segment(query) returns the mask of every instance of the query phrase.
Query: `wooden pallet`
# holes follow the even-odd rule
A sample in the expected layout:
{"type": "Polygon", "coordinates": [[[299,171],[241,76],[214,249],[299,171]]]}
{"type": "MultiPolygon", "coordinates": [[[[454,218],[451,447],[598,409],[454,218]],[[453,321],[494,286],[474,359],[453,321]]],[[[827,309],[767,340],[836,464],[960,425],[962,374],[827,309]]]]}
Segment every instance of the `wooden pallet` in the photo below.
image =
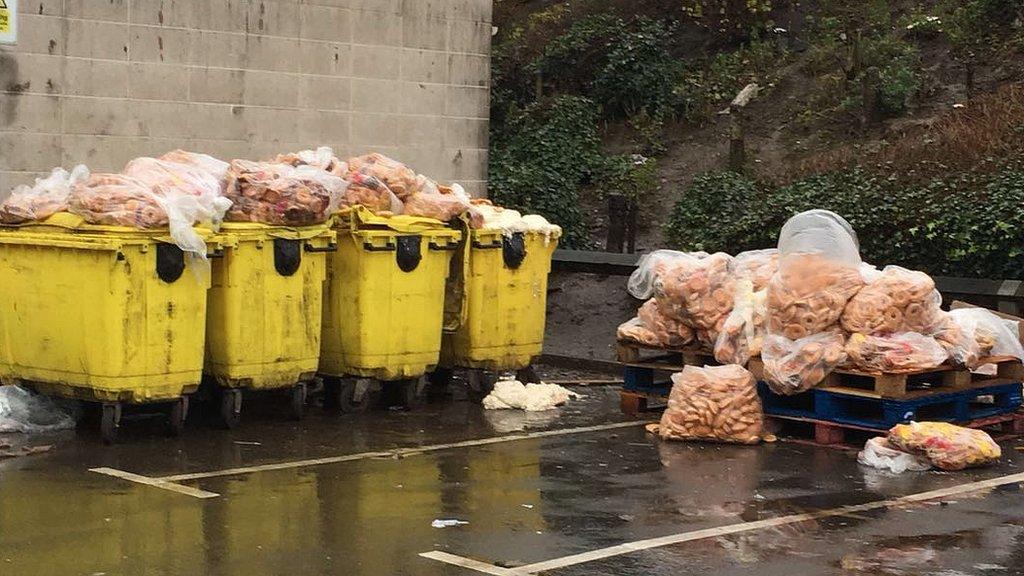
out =
{"type": "MultiPolygon", "coordinates": [[[[793,416],[766,416],[766,427],[790,441],[829,447],[836,447],[855,451],[863,448],[864,441],[868,438],[886,433],[879,429],[793,416]]],[[[1017,412],[977,419],[958,424],[970,428],[986,429],[996,440],[1004,440],[1024,435],[1024,413],[1017,412]]]]}
{"type": "Polygon", "coordinates": [[[681,370],[684,365],[696,365],[715,364],[713,353],[706,349],[695,347],[672,348],[651,346],[629,341],[618,341],[616,345],[617,358],[620,363],[629,365],[642,366],[650,365],[665,369],[681,370]]]}
{"type": "Polygon", "coordinates": [[[973,373],[968,369],[950,366],[941,366],[933,369],[908,371],[900,373],[874,373],[840,368],[832,372],[819,387],[835,389],[853,389],[870,391],[884,398],[906,398],[922,392],[965,390],[984,382],[1007,381],[1024,382],[1024,367],[1018,359],[1010,357],[985,359],[984,364],[997,364],[997,375],[985,375],[973,373]]]}
{"type": "MultiPolygon", "coordinates": [[[[944,392],[969,389],[985,382],[1011,381],[1024,382],[1024,367],[1019,360],[1013,357],[992,357],[984,360],[983,364],[996,364],[997,372],[994,376],[974,373],[966,368],[944,365],[932,369],[907,371],[898,373],[876,373],[844,368],[835,369],[817,388],[825,388],[854,393],[867,392],[886,398],[908,398],[932,392],[944,392]]],[[[762,381],[763,365],[760,358],[753,358],[747,367],[762,381]]]]}
{"type": "Polygon", "coordinates": [[[1005,380],[990,380],[972,384],[964,389],[952,390],[926,390],[910,392],[904,398],[886,398],[875,392],[855,389],[816,388],[803,393],[787,396],[775,394],[763,383],[758,384],[765,415],[801,418],[877,430],[886,430],[896,424],[912,420],[931,421],[965,422],[1017,412],[1024,401],[1020,382],[1005,380]]]}
{"type": "Polygon", "coordinates": [[[654,392],[648,393],[624,390],[620,390],[620,408],[623,414],[634,417],[647,412],[654,412],[662,410],[667,406],[667,394],[661,394],[654,392]]]}
{"type": "MultiPolygon", "coordinates": [[[[679,372],[686,366],[712,366],[721,364],[714,358],[713,352],[707,349],[694,347],[676,348],[657,347],[626,341],[618,341],[617,346],[617,357],[619,362],[629,368],[635,368],[634,373],[638,373],[642,371],[670,373],[679,372]]],[[[747,366],[757,380],[762,379],[763,371],[759,359],[753,359],[747,366]]]]}

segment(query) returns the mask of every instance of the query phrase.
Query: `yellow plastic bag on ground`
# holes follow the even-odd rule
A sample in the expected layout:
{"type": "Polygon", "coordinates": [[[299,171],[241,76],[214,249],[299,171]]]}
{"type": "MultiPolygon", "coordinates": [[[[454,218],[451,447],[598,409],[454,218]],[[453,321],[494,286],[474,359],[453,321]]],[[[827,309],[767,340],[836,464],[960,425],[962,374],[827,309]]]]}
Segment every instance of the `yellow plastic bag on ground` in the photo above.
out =
{"type": "Polygon", "coordinates": [[[934,466],[943,470],[953,471],[971,467],[987,465],[998,461],[1001,456],[1001,448],[985,431],[966,428],[943,422],[913,422],[894,426],[889,432],[887,438],[890,444],[905,451],[925,455],[934,466]]]}

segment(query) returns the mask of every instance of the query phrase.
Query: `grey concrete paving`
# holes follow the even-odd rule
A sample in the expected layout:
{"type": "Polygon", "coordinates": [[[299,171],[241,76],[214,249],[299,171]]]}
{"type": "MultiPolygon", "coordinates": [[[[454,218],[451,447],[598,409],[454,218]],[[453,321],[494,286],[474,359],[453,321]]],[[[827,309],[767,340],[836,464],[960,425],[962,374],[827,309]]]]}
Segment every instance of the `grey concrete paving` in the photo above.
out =
{"type": "MultiPolygon", "coordinates": [[[[301,425],[286,420],[283,402],[250,402],[241,428],[227,433],[195,421],[179,440],[160,437],[158,421],[129,424],[122,444],[104,449],[96,438],[68,433],[32,442],[56,442],[52,453],[0,462],[0,574],[303,575],[469,575],[479,573],[418,556],[435,549],[502,567],[514,567],[653,537],[880,500],[1024,471],[1024,454],[1004,443],[1004,461],[992,468],[961,473],[912,473],[896,476],[859,468],[851,453],[783,442],[756,447],[663,443],[644,433],[640,426],[441,450],[400,458],[378,458],[202,479],[184,483],[221,495],[204,500],[87,471],[93,467],[109,467],[154,477],[490,437],[525,431],[563,429],[622,421],[614,388],[582,388],[587,399],[551,414],[487,413],[464,400],[429,405],[416,412],[391,411],[334,417],[315,412],[301,425]],[[437,530],[429,524],[438,518],[455,518],[470,524],[437,530]]],[[[809,574],[1024,574],[1024,500],[1020,483],[986,491],[898,509],[879,509],[645,550],[549,571],[552,575],[809,574]]]]}

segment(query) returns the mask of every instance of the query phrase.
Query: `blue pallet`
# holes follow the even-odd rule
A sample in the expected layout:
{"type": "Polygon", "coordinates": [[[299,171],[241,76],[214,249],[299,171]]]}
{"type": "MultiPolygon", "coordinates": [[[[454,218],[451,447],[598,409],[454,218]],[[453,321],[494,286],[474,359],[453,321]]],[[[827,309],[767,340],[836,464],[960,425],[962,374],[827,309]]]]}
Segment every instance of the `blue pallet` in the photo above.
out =
{"type": "Polygon", "coordinates": [[[667,379],[655,379],[655,370],[646,367],[628,366],[624,366],[622,390],[639,393],[653,395],[667,396],[672,386],[671,380],[667,379]]]}
{"type": "Polygon", "coordinates": [[[897,424],[913,420],[926,421],[964,422],[1017,412],[1023,401],[1021,383],[1007,383],[982,386],[962,391],[940,392],[914,398],[895,399],[866,396],[834,389],[815,389],[792,396],[783,396],[772,393],[765,383],[761,382],[759,388],[765,414],[772,416],[806,418],[880,430],[886,430],[897,424]],[[992,396],[993,403],[979,403],[974,401],[982,396],[992,396]]]}

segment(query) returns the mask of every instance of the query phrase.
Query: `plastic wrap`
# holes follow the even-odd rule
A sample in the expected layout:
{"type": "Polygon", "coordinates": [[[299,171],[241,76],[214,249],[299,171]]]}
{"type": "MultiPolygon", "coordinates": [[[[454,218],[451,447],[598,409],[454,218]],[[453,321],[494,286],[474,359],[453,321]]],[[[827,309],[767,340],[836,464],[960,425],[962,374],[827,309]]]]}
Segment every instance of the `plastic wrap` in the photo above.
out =
{"type": "Polygon", "coordinates": [[[399,200],[404,202],[409,196],[421,190],[426,183],[426,179],[418,176],[412,169],[398,161],[378,153],[373,153],[351,158],[347,162],[350,173],[357,173],[367,176],[372,176],[384,184],[399,200]]]}
{"type": "Polygon", "coordinates": [[[763,434],[763,412],[754,377],[745,368],[734,365],[699,368],[695,366],[686,366],[681,373],[672,374],[673,385],[668,401],[668,405],[660,421],[659,432],[663,439],[694,440],[707,440],[747,444],[759,443],[763,434]]]}
{"type": "Polygon", "coordinates": [[[779,268],[767,286],[768,337],[762,351],[765,368],[765,378],[772,389],[781,394],[790,394],[804,391],[818,384],[837,366],[845,360],[844,341],[838,322],[847,303],[864,285],[856,235],[845,220],[833,213],[822,210],[814,210],[795,215],[781,229],[779,241],[779,268]]]}
{"type": "Polygon", "coordinates": [[[633,342],[654,347],[661,346],[660,338],[651,330],[644,325],[639,317],[635,317],[619,325],[616,334],[618,341],[633,342]]]}
{"type": "Polygon", "coordinates": [[[716,253],[703,258],[686,257],[668,262],[665,270],[655,281],[654,296],[662,312],[670,317],[679,319],[695,330],[714,334],[708,339],[713,342],[726,316],[731,311],[735,295],[735,279],[730,269],[732,258],[725,253],[716,253]]]}
{"type": "Polygon", "coordinates": [[[156,196],[146,184],[135,178],[121,174],[93,173],[86,179],[75,186],[69,198],[69,211],[81,216],[88,222],[94,224],[143,228],[156,228],[168,225],[167,214],[160,205],[156,196]]]}
{"type": "Polygon", "coordinates": [[[342,178],[311,165],[292,166],[288,164],[235,160],[230,163],[228,185],[225,194],[233,203],[226,219],[233,221],[249,221],[275,225],[298,226],[322,223],[332,214],[349,184],[342,178]]]}
{"type": "MultiPolygon", "coordinates": [[[[213,207],[214,201],[220,198],[223,182],[205,169],[193,165],[147,157],[141,157],[128,162],[122,173],[143,183],[158,197],[171,200],[179,196],[191,196],[197,198],[200,204],[213,207]]],[[[221,220],[211,216],[211,220],[216,221],[221,220]]]]}
{"type": "Polygon", "coordinates": [[[858,462],[864,465],[879,469],[888,470],[896,474],[908,471],[924,471],[931,468],[931,463],[925,457],[900,450],[892,446],[885,437],[870,438],[866,443],[863,451],[858,453],[858,462]]]}
{"type": "Polygon", "coordinates": [[[945,312],[941,310],[941,296],[935,288],[934,281],[925,273],[894,266],[887,266],[861,290],[849,300],[842,314],[841,323],[844,329],[850,332],[872,335],[881,335],[899,332],[914,332],[932,336],[942,331],[948,321],[945,312]]]}
{"type": "MultiPolygon", "coordinates": [[[[705,252],[695,252],[689,253],[670,250],[658,250],[640,257],[636,268],[630,276],[627,283],[627,291],[636,298],[646,300],[654,295],[655,284],[666,271],[676,262],[701,259],[710,255],[705,252]]],[[[486,213],[485,217],[489,222],[490,218],[486,213]]]]}
{"type": "Polygon", "coordinates": [[[73,187],[89,177],[89,170],[83,165],[77,165],[69,172],[61,168],[54,168],[49,176],[37,179],[32,186],[23,185],[14,188],[11,193],[0,205],[0,224],[15,224],[44,220],[55,213],[67,210],[69,196],[73,187]]]}
{"type": "Polygon", "coordinates": [[[230,202],[220,196],[220,183],[207,173],[187,165],[150,158],[138,158],[126,165],[125,174],[94,174],[74,187],[69,198],[69,211],[81,216],[88,222],[95,224],[144,228],[167,227],[173,240],[184,251],[204,259],[207,252],[205,242],[193,227],[197,223],[218,226],[230,202]]]}
{"type": "Polygon", "coordinates": [[[1018,322],[1004,319],[983,308],[962,308],[948,312],[949,322],[946,327],[937,337],[949,353],[950,360],[956,365],[976,368],[983,364],[985,358],[996,356],[1009,356],[1024,360],[1024,347],[1021,346],[1018,322]]]}
{"type": "Polygon", "coordinates": [[[54,399],[34,393],[19,386],[12,385],[8,386],[0,386],[0,433],[16,432],[29,434],[50,432],[74,428],[76,424],[75,417],[54,399]]]}
{"type": "Polygon", "coordinates": [[[734,258],[734,269],[737,277],[748,277],[751,281],[755,292],[765,289],[778,268],[779,260],[779,251],[775,249],[765,249],[761,250],[753,250],[739,253],[734,258]]]}
{"type": "Polygon", "coordinates": [[[764,377],[771,390],[777,394],[788,395],[803,392],[817,385],[824,380],[829,373],[845,361],[844,338],[840,330],[816,333],[794,341],[784,337],[770,334],[766,336],[761,355],[764,365],[764,377]]]}
{"type": "Polygon", "coordinates": [[[375,214],[385,216],[403,214],[403,204],[381,180],[373,176],[355,172],[350,172],[347,176],[350,184],[340,198],[340,205],[348,207],[357,206],[363,206],[375,214]]]}
{"type": "Polygon", "coordinates": [[[717,361],[724,364],[746,365],[751,357],[760,355],[766,328],[766,290],[754,291],[754,285],[748,276],[736,281],[734,307],[726,318],[714,346],[714,354],[717,361]]]}
{"type": "Polygon", "coordinates": [[[348,167],[347,163],[335,157],[333,150],[329,147],[319,147],[314,150],[304,150],[294,153],[282,154],[275,157],[271,162],[287,164],[296,167],[304,165],[312,166],[320,169],[339,177],[344,178],[348,171],[348,167]]]}
{"type": "Polygon", "coordinates": [[[856,268],[861,264],[859,245],[856,234],[848,222],[840,216],[830,211],[817,209],[800,213],[790,218],[781,229],[778,244],[779,253],[782,258],[798,254],[818,254],[835,263],[856,268]]]}
{"type": "Polygon", "coordinates": [[[889,432],[887,438],[889,443],[898,449],[917,454],[922,454],[937,468],[949,471],[961,470],[968,467],[982,466],[994,463],[1001,457],[1001,449],[985,431],[966,428],[943,422],[912,422],[894,426],[889,432]]]}
{"type": "Polygon", "coordinates": [[[458,183],[451,186],[440,186],[432,183],[406,198],[403,209],[404,215],[432,218],[446,222],[454,219],[464,214],[468,217],[471,228],[480,228],[483,222],[483,215],[471,203],[470,197],[458,183]]]}
{"type": "Polygon", "coordinates": [[[946,349],[933,337],[914,332],[904,332],[886,336],[876,336],[857,333],[851,335],[846,342],[847,365],[861,371],[892,373],[932,369],[944,363],[948,357],[946,349]]]}
{"type": "Polygon", "coordinates": [[[682,347],[691,343],[695,337],[693,330],[676,320],[664,316],[660,311],[656,302],[652,299],[644,303],[638,311],[638,316],[620,326],[617,333],[619,339],[636,342],[650,346],[663,347],[682,347]]]}
{"type": "Polygon", "coordinates": [[[188,165],[201,170],[209,174],[218,180],[221,184],[223,190],[227,184],[228,163],[208,155],[177,149],[160,156],[158,159],[188,165]]]}
{"type": "Polygon", "coordinates": [[[135,179],[148,187],[156,203],[165,213],[170,235],[181,250],[205,259],[207,251],[205,242],[194,229],[195,224],[204,224],[217,228],[223,220],[225,212],[230,206],[230,201],[222,196],[222,181],[206,170],[192,165],[146,157],[133,159],[127,164],[123,172],[125,176],[135,179]]]}
{"type": "Polygon", "coordinates": [[[861,289],[863,281],[858,269],[818,254],[799,254],[791,256],[784,256],[778,272],[769,283],[767,301],[768,302],[769,332],[795,340],[829,329],[837,323],[849,299],[861,289]]]}

